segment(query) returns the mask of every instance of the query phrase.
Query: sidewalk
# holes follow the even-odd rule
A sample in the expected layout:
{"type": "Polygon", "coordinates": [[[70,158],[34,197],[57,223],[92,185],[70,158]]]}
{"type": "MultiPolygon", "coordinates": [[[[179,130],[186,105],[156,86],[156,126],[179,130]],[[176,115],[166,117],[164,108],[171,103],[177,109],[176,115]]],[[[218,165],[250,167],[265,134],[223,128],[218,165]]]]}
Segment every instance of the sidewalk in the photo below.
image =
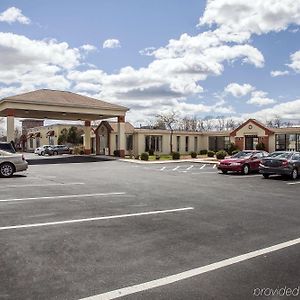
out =
{"type": "Polygon", "coordinates": [[[193,163],[212,164],[218,164],[220,163],[216,160],[196,159],[189,159],[171,160],[165,160],[145,161],[134,159],[119,159],[119,161],[127,162],[131,163],[140,164],[158,164],[177,163],[187,163],[185,162],[193,163]]]}

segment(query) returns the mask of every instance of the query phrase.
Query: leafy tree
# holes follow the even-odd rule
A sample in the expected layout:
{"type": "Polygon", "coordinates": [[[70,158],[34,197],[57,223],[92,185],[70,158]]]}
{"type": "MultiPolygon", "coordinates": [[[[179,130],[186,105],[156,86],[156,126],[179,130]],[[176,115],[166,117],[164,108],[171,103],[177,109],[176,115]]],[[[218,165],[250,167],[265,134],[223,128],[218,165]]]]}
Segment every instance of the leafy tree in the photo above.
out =
{"type": "Polygon", "coordinates": [[[65,127],[63,130],[62,128],[60,135],[58,137],[58,143],[59,145],[64,144],[67,142],[68,132],[68,131],[65,127]]]}
{"type": "Polygon", "coordinates": [[[69,128],[67,135],[67,142],[73,144],[82,144],[82,137],[83,131],[78,129],[76,126],[73,126],[69,128]]]}

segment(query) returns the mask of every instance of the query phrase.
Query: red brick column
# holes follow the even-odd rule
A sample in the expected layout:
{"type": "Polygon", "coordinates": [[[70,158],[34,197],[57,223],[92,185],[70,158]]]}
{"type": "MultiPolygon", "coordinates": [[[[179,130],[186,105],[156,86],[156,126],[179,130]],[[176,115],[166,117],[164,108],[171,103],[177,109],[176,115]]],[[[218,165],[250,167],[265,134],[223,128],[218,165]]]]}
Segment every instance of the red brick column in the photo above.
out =
{"type": "Polygon", "coordinates": [[[244,150],[244,137],[235,137],[235,144],[239,149],[240,150],[244,150]]]}

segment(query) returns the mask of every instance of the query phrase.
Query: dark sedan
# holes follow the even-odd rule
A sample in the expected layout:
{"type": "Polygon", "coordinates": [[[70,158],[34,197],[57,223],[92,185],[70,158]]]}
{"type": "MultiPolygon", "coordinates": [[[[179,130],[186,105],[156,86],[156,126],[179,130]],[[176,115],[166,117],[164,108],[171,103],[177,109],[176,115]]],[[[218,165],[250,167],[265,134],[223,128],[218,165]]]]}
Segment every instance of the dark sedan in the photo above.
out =
{"type": "Polygon", "coordinates": [[[284,153],[275,157],[268,157],[263,159],[259,167],[259,172],[266,178],[273,174],[281,175],[285,175],[290,177],[294,180],[296,180],[300,173],[300,152],[284,152],[284,153]]]}

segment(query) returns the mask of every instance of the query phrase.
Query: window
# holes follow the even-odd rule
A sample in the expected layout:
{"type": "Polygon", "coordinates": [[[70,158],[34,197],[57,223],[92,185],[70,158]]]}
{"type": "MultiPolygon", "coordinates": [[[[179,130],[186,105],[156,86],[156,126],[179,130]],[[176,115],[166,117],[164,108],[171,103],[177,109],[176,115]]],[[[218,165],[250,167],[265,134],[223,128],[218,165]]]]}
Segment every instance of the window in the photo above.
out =
{"type": "Polygon", "coordinates": [[[33,138],[30,138],[29,142],[30,146],[29,146],[32,150],[33,146],[33,138]]]}
{"type": "Polygon", "coordinates": [[[177,150],[175,151],[180,152],[180,136],[177,136],[177,150]]]}
{"type": "Polygon", "coordinates": [[[295,160],[300,161],[300,154],[296,153],[295,155],[294,153],[293,160],[295,160]]]}
{"type": "Polygon", "coordinates": [[[198,138],[196,137],[194,137],[194,152],[196,152],[197,154],[198,150],[198,138]]]}
{"type": "Polygon", "coordinates": [[[126,150],[128,151],[133,150],[133,135],[126,135],[126,150]]]}
{"type": "Polygon", "coordinates": [[[275,147],[276,151],[299,151],[300,149],[300,133],[298,134],[276,134],[275,137],[275,147]]]}
{"type": "Polygon", "coordinates": [[[145,150],[147,153],[150,149],[151,150],[158,152],[162,152],[162,136],[158,136],[149,135],[145,136],[145,150]]]}
{"type": "Polygon", "coordinates": [[[38,137],[36,137],[36,148],[40,147],[40,138],[38,137]]]}
{"type": "Polygon", "coordinates": [[[187,135],[185,138],[185,152],[188,152],[189,150],[189,138],[187,135]]]}
{"type": "Polygon", "coordinates": [[[230,144],[230,137],[226,136],[210,136],[209,139],[209,150],[213,151],[226,150],[229,148],[230,144]]]}
{"type": "Polygon", "coordinates": [[[119,150],[119,142],[118,135],[116,135],[115,138],[116,150],[119,150]]]}

